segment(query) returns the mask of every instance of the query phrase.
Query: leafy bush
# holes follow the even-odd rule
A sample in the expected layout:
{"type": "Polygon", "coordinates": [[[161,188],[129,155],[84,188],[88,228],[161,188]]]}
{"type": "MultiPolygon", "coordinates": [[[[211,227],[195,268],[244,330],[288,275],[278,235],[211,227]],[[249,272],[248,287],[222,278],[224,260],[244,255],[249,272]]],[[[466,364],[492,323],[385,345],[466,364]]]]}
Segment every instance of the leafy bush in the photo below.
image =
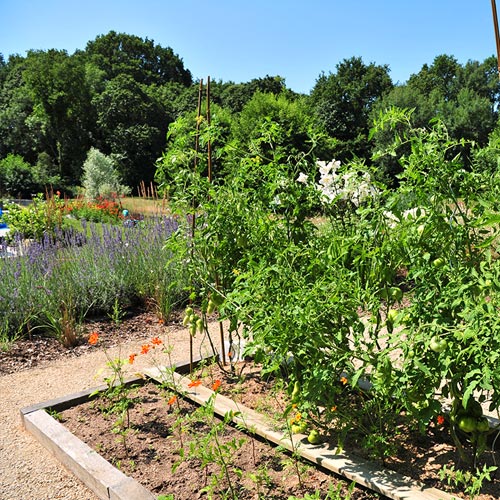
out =
{"type": "Polygon", "coordinates": [[[25,207],[12,203],[7,204],[5,208],[9,212],[4,215],[5,220],[9,226],[10,230],[7,237],[11,240],[17,237],[20,238],[33,239],[38,241],[42,240],[45,236],[54,236],[57,228],[61,229],[63,224],[63,209],[64,203],[57,195],[45,201],[43,197],[40,193],[33,199],[32,203],[25,207]]]}
{"type": "Polygon", "coordinates": [[[32,194],[36,192],[38,187],[33,174],[33,170],[30,164],[24,161],[20,155],[9,154],[6,158],[0,160],[0,192],[7,194],[13,197],[27,198],[31,198],[32,194]]]}
{"type": "Polygon", "coordinates": [[[125,195],[129,193],[130,189],[120,183],[119,175],[115,167],[114,162],[110,157],[102,153],[97,149],[91,148],[87,154],[87,158],[83,166],[83,174],[82,183],[85,190],[85,194],[86,198],[91,199],[117,197],[125,195]]]}

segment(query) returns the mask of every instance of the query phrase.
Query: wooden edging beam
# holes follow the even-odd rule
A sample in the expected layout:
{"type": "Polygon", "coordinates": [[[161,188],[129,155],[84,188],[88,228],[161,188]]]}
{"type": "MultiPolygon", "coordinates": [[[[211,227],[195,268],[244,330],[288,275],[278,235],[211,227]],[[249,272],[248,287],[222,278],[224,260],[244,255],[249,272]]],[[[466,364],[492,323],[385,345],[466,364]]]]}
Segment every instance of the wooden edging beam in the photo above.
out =
{"type": "MultiPolygon", "coordinates": [[[[70,471],[102,500],[156,500],[155,496],[138,482],[122,473],[81,440],[75,436],[53,417],[49,415],[48,411],[54,411],[58,412],[88,401],[96,391],[103,391],[107,389],[106,384],[101,386],[26,407],[20,410],[22,425],[29,432],[61,462],[64,467],[70,471]]],[[[142,384],[146,381],[142,375],[128,379],[126,385],[142,384]]],[[[176,366],[177,372],[188,373],[191,364],[187,362],[176,366]]],[[[203,360],[195,360],[194,366],[203,360]]]]}

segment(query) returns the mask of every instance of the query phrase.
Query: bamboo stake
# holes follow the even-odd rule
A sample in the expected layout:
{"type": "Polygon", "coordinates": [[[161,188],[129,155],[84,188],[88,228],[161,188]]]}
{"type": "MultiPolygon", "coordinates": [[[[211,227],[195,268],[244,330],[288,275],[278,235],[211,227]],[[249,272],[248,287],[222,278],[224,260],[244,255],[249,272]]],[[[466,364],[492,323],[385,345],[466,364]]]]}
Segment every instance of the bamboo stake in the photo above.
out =
{"type": "Polygon", "coordinates": [[[496,0],[491,0],[493,20],[494,24],[495,37],[497,54],[497,62],[498,74],[500,80],[500,35],[498,23],[498,20],[496,4],[496,0]]]}
{"type": "MultiPolygon", "coordinates": [[[[201,109],[201,105],[203,86],[203,79],[200,80],[198,95],[197,115],[196,122],[195,149],[194,164],[194,172],[196,173],[198,162],[199,140],[201,109]]],[[[193,211],[192,215],[191,226],[191,256],[193,259],[194,253],[194,242],[195,226],[196,201],[193,194],[192,205],[193,211]]],[[[193,352],[193,337],[190,333],[190,374],[193,370],[194,357],[193,352]]]]}
{"type": "MultiPolygon", "coordinates": [[[[207,93],[206,95],[207,117],[207,124],[210,128],[211,121],[210,106],[210,75],[207,78],[207,85],[206,89],[207,93]]],[[[208,180],[210,184],[212,181],[212,163],[211,144],[210,135],[208,139],[207,147],[208,159],[207,157],[208,165],[208,180]]]]}
{"type": "MultiPolygon", "coordinates": [[[[226,357],[224,339],[224,327],[222,322],[219,317],[219,330],[220,334],[221,350],[222,364],[225,365],[226,363],[226,357]]],[[[212,159],[211,142],[210,135],[207,142],[208,164],[208,180],[210,184],[212,181],[212,159]]],[[[207,85],[206,89],[207,93],[206,97],[207,117],[207,124],[210,128],[211,121],[210,106],[210,75],[207,78],[207,85]]],[[[218,291],[220,288],[220,284],[219,275],[216,270],[215,277],[215,286],[218,291]]]]}

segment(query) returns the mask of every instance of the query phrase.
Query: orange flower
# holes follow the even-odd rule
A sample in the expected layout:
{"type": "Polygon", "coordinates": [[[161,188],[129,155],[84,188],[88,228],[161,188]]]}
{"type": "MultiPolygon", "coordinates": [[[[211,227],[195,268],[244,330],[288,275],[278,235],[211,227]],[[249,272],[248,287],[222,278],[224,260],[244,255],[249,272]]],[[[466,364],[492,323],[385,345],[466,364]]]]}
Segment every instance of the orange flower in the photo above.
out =
{"type": "Polygon", "coordinates": [[[138,355],[135,353],[133,353],[129,355],[129,364],[133,364],[135,360],[135,357],[138,355]]]}
{"type": "Polygon", "coordinates": [[[340,382],[344,385],[345,385],[349,382],[348,381],[346,377],[342,376],[340,379],[340,382]]]}
{"type": "Polygon", "coordinates": [[[167,404],[170,405],[174,404],[177,399],[177,397],[178,396],[174,395],[168,400],[167,404]]]}
{"type": "Polygon", "coordinates": [[[445,421],[445,420],[444,416],[440,415],[437,416],[437,421],[438,425],[443,425],[445,421]]]}
{"type": "Polygon", "coordinates": [[[148,353],[150,349],[150,345],[148,344],[144,344],[146,345],[142,345],[141,350],[141,354],[146,354],[148,353]]]}
{"type": "Polygon", "coordinates": [[[97,332],[92,332],[89,337],[88,342],[91,345],[96,345],[99,339],[99,336],[97,332]]]}
{"type": "Polygon", "coordinates": [[[301,413],[297,412],[294,418],[295,421],[298,422],[302,419],[302,417],[301,413]]]}
{"type": "Polygon", "coordinates": [[[157,337],[154,337],[151,341],[152,344],[156,346],[162,344],[162,340],[157,337]]]}
{"type": "Polygon", "coordinates": [[[191,387],[196,387],[200,385],[201,385],[201,380],[197,379],[199,380],[192,380],[188,385],[188,387],[193,388],[191,387]]]}
{"type": "Polygon", "coordinates": [[[215,380],[212,386],[212,390],[215,391],[217,391],[219,388],[221,384],[221,380],[217,379],[218,380],[215,380]]]}
{"type": "Polygon", "coordinates": [[[332,412],[335,412],[337,410],[337,406],[332,406],[331,409],[332,412]]]}

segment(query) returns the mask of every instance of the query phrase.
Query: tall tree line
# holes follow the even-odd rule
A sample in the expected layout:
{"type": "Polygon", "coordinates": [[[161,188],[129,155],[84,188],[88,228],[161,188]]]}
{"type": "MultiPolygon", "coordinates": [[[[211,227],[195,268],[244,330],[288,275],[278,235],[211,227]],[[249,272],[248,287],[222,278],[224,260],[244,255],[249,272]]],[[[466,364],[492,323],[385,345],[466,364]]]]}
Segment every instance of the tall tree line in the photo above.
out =
{"type": "MultiPolygon", "coordinates": [[[[70,55],[64,50],[30,50],[26,56],[10,55],[7,60],[0,53],[0,194],[23,188],[26,194],[48,184],[70,191],[80,184],[83,164],[89,149],[94,148],[113,158],[124,183],[134,189],[142,180],[148,183],[154,179],[157,159],[168,149],[167,132],[174,121],[187,116],[196,108],[198,85],[180,57],[170,48],[164,48],[149,39],[112,31],[89,42],[85,49],[70,55]]],[[[279,122],[288,138],[282,143],[296,150],[308,147],[305,143],[311,135],[328,139],[319,142],[318,155],[334,157],[343,160],[358,157],[369,159],[373,148],[385,143],[382,135],[370,137],[370,127],[374,116],[386,107],[395,106],[415,109],[412,116],[416,126],[427,126],[433,118],[443,119],[452,137],[469,139],[485,145],[497,124],[497,104],[500,91],[495,58],[491,57],[482,62],[470,61],[462,66],[453,56],[441,55],[403,84],[393,84],[388,66],[365,62],[357,56],[340,62],[333,72],[320,74],[310,95],[300,95],[287,88],[284,79],[278,76],[268,76],[245,83],[212,82],[211,99],[226,121],[232,122],[226,140],[240,145],[267,121],[279,122]],[[259,94],[272,95],[275,99],[254,98],[259,94]]],[[[380,164],[383,175],[393,175],[397,170],[397,164],[380,164]]]]}

